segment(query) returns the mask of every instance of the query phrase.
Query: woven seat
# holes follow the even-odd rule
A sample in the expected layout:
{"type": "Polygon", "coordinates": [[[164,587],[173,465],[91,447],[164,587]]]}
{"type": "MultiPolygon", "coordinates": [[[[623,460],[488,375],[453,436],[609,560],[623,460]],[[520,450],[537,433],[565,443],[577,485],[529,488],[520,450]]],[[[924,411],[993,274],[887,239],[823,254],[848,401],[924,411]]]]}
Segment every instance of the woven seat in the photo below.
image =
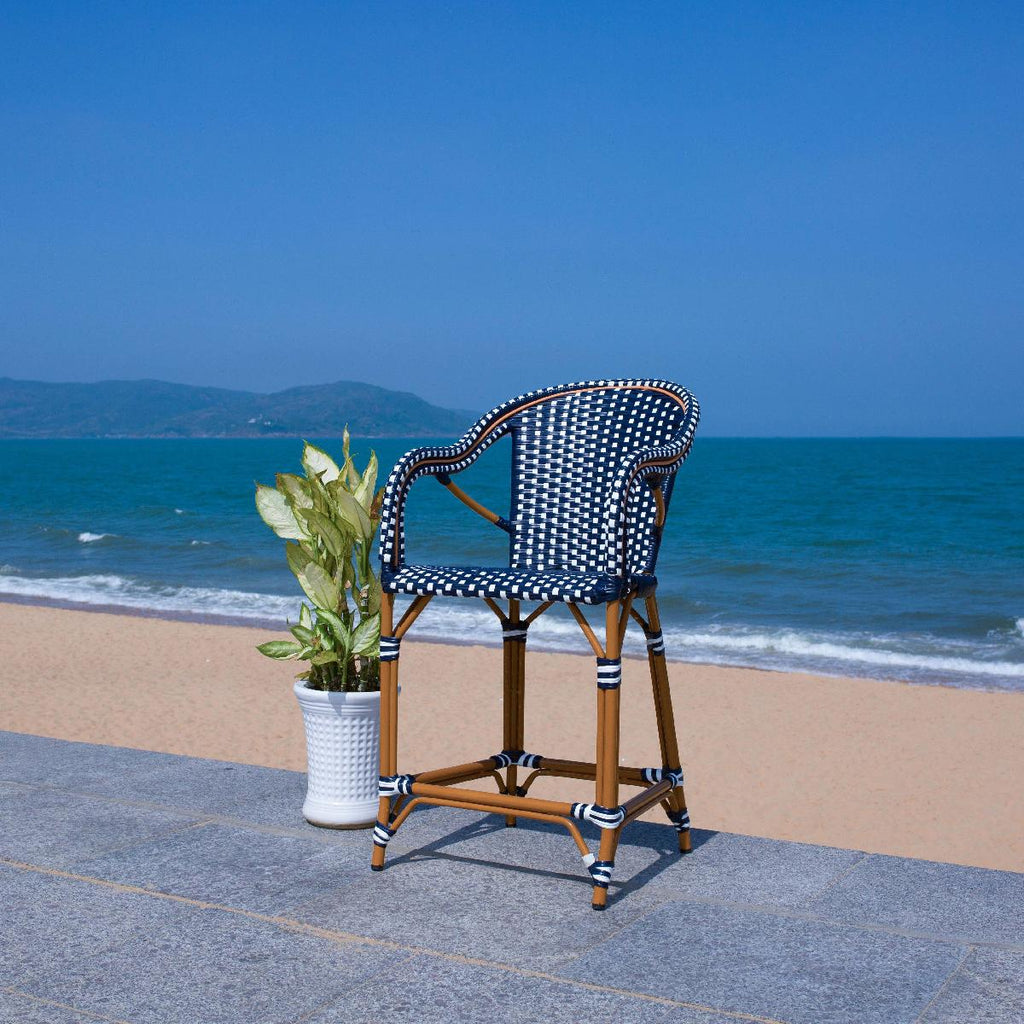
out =
{"type": "Polygon", "coordinates": [[[569,830],[592,880],[594,909],[605,908],[619,836],[624,825],[660,802],[677,831],[680,853],[690,850],[689,827],[656,594],[655,564],[677,472],[689,453],[698,419],[698,404],[688,391],[668,381],[633,379],[589,381],[531,392],[504,403],[479,419],[456,444],[415,449],[398,461],[385,486],[381,511],[381,694],[380,805],[374,833],[373,869],[382,870],[389,841],[416,807],[427,804],[502,814],[510,827],[521,817],[559,823],[569,830]],[[480,760],[410,775],[397,772],[398,670],[401,640],[427,603],[436,597],[482,599],[497,617],[503,643],[503,749],[480,760]],[[532,621],[558,604],[568,608],[596,657],[597,751],[595,762],[578,762],[525,751],[525,646],[532,621]],[[509,536],[508,565],[488,567],[410,565],[405,562],[405,506],[412,484],[428,475],[509,536]],[[663,763],[649,767],[623,767],[619,758],[619,714],[623,638],[632,619],[644,630],[663,763]],[[505,436],[511,439],[511,493],[507,516],[487,509],[456,485],[454,478],[505,436]],[[537,799],[528,794],[533,782],[542,775],[588,780],[596,786],[594,803],[537,799]],[[603,643],[580,607],[604,606],[603,643]],[[577,824],[580,820],[600,829],[599,853],[594,856],[577,824]],[[410,595],[414,600],[396,624],[395,596],[410,595]],[[464,783],[491,778],[497,792],[465,788],[464,783]],[[634,786],[641,791],[620,804],[619,786],[634,786]],[[528,613],[523,604],[540,603],[528,613]],[[520,769],[531,771],[521,782],[520,769]]]}
{"type": "Polygon", "coordinates": [[[558,570],[534,571],[522,569],[425,566],[421,565],[408,565],[393,573],[385,573],[383,584],[385,591],[396,594],[488,598],[505,600],[573,602],[590,605],[603,603],[620,598],[631,592],[642,598],[656,588],[656,578],[651,575],[631,575],[624,580],[607,574],[591,573],[576,573],[558,570]]]}

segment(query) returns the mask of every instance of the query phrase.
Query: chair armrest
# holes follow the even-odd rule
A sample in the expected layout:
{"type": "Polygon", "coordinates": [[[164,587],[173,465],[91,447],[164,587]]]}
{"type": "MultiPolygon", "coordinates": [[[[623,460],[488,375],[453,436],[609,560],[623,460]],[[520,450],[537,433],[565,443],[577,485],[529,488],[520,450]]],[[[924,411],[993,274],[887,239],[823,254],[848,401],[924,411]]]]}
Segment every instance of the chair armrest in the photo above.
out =
{"type": "Polygon", "coordinates": [[[417,448],[406,453],[394,467],[384,487],[382,502],[379,541],[379,553],[383,568],[396,568],[404,562],[405,548],[404,525],[405,500],[412,484],[422,476],[447,477],[468,468],[503,432],[492,427],[493,414],[488,414],[452,445],[417,448]]]}
{"type": "Polygon", "coordinates": [[[627,517],[630,494],[636,480],[668,479],[676,473],[689,454],[699,417],[699,404],[690,394],[690,404],[685,421],[674,439],[663,445],[641,449],[629,455],[623,460],[614,476],[606,499],[604,536],[606,540],[607,562],[606,572],[625,579],[629,572],[628,558],[630,525],[627,517]]]}

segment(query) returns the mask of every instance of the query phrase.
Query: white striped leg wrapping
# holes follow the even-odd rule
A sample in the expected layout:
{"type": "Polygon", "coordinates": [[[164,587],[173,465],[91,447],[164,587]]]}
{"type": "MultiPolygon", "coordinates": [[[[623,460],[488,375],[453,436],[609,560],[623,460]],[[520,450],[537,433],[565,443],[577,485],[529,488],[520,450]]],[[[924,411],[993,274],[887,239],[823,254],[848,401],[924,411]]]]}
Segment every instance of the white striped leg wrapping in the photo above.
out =
{"type": "Polygon", "coordinates": [[[380,662],[398,660],[401,639],[393,636],[382,636],[380,638],[380,662]]]}
{"type": "Polygon", "coordinates": [[[682,833],[690,831],[690,819],[687,809],[677,812],[669,812],[668,816],[673,823],[677,832],[682,833]]]}
{"type": "Polygon", "coordinates": [[[663,654],[665,650],[662,631],[646,633],[646,643],[650,654],[655,655],[663,654]]]}
{"type": "Polygon", "coordinates": [[[574,803],[571,809],[572,816],[578,819],[587,821],[603,829],[613,829],[619,827],[625,819],[625,807],[606,808],[596,804],[574,803]]]}
{"type": "Polygon", "coordinates": [[[683,786],[684,782],[683,771],[679,769],[644,768],[642,773],[645,781],[653,784],[661,781],[666,778],[671,780],[673,789],[683,786]]]}
{"type": "Polygon", "coordinates": [[[391,838],[394,836],[396,830],[392,829],[378,821],[374,826],[373,837],[374,846],[386,847],[391,838]]]}
{"type": "Polygon", "coordinates": [[[614,866],[614,861],[605,861],[595,860],[588,868],[596,886],[604,889],[608,889],[611,878],[611,873],[614,866]]]}
{"type": "Polygon", "coordinates": [[[541,767],[541,755],[530,754],[523,751],[506,750],[490,757],[497,768],[504,768],[514,764],[520,766],[532,769],[541,767]]]}
{"type": "Polygon", "coordinates": [[[621,683],[621,659],[615,659],[597,658],[597,684],[600,689],[614,689],[619,687],[621,683]]]}
{"type": "Polygon", "coordinates": [[[378,793],[379,797],[394,797],[400,795],[411,795],[411,788],[416,776],[407,774],[406,775],[384,776],[379,776],[378,793]]]}
{"type": "Polygon", "coordinates": [[[526,642],[527,636],[527,628],[519,625],[503,628],[502,632],[504,642],[526,642]]]}

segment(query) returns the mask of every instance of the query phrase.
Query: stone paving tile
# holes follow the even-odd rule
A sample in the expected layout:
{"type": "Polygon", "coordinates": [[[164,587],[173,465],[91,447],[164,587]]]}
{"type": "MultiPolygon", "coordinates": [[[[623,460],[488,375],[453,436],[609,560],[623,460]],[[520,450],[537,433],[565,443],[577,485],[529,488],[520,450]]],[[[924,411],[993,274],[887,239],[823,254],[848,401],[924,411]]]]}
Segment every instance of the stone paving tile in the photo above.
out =
{"type": "Polygon", "coordinates": [[[969,942],[998,942],[1024,946],[1024,874],[1006,872],[878,855],[868,857],[834,887],[809,905],[810,910],[843,921],[868,922],[936,934],[969,942]]]}
{"type": "Polygon", "coordinates": [[[199,813],[233,817],[260,824],[282,827],[302,828],[308,826],[300,814],[305,792],[305,776],[298,773],[263,767],[192,758],[175,757],[163,763],[141,763],[116,795],[125,795],[134,800],[178,808],[199,813]]]}
{"type": "Polygon", "coordinates": [[[50,875],[0,865],[0,904],[2,919],[0,930],[0,986],[20,987],[20,983],[38,974],[59,973],[65,965],[121,943],[140,931],[159,931],[168,915],[170,905],[165,901],[50,875]]]}
{"type": "Polygon", "coordinates": [[[794,1024],[911,1024],[962,960],[966,947],[791,917],[765,911],[744,911],[730,907],[684,902],[664,905],[555,973],[585,981],[604,979],[608,985],[736,1012],[754,1014],[794,1024]]]}
{"type": "Polygon", "coordinates": [[[403,952],[360,944],[342,943],[310,934],[285,930],[271,923],[233,914],[142,896],[143,900],[164,905],[165,913],[159,927],[138,930],[117,947],[53,963],[18,982],[18,988],[28,994],[76,1006],[82,1010],[143,1024],[291,1024],[302,1016],[341,998],[346,991],[380,973],[391,980],[408,956],[403,952]]]}
{"type": "MultiPolygon", "coordinates": [[[[663,898],[692,897],[767,905],[799,906],[811,900],[864,857],[863,853],[776,840],[694,830],[692,854],[680,856],[674,829],[654,823],[636,822],[626,828],[616,855],[611,897],[623,899],[642,889],[663,898]]],[[[583,875],[579,855],[566,830],[557,826],[523,819],[515,829],[506,829],[501,821],[481,819],[480,825],[438,843],[432,848],[445,854],[519,866],[548,868],[583,875]]],[[[599,841],[598,829],[587,826],[582,830],[596,854],[599,841]]]]}
{"type": "MultiPolygon", "coordinates": [[[[319,836],[321,840],[364,849],[369,860],[372,845],[371,830],[337,830],[317,828],[306,823],[301,814],[306,782],[304,773],[138,750],[58,740],[0,731],[0,780],[37,785],[172,808],[186,814],[230,817],[257,825],[306,831],[319,836]]],[[[396,848],[415,847],[459,829],[480,816],[450,808],[417,809],[395,840],[396,848]]]]}
{"type": "Polygon", "coordinates": [[[0,731],[0,781],[10,781],[28,784],[49,784],[81,792],[93,792],[112,795],[123,795],[137,772],[165,765],[174,760],[173,756],[145,751],[66,741],[4,731],[0,731]]]}
{"type": "Polygon", "coordinates": [[[652,902],[640,893],[599,913],[590,908],[592,888],[578,858],[576,877],[537,870],[511,870],[496,864],[469,863],[439,855],[414,855],[393,860],[385,870],[349,885],[326,897],[319,897],[289,910],[287,915],[327,928],[377,938],[397,940],[407,945],[487,959],[497,962],[545,970],[603,940],[650,908],[652,902]]]}
{"type": "Polygon", "coordinates": [[[267,914],[279,914],[285,907],[336,892],[342,885],[370,875],[369,855],[309,839],[271,834],[214,823],[132,846],[102,856],[77,860],[72,867],[76,873],[267,914]]]}
{"type": "Polygon", "coordinates": [[[1024,1021],[1024,953],[983,947],[977,947],[971,952],[963,965],[920,1019],[920,1024],[1019,1024],[1024,1021]]]}
{"type": "Polygon", "coordinates": [[[400,983],[382,989],[370,982],[308,1018],[308,1024],[378,1024],[382,1021],[405,1021],[417,1024],[496,1024],[581,1024],[737,1024],[737,1018],[685,1007],[673,1006],[633,996],[602,991],[486,967],[449,961],[439,957],[419,956],[401,968],[400,983]]]}
{"type": "Polygon", "coordinates": [[[0,780],[46,785],[67,790],[166,806],[193,812],[237,817],[256,823],[288,827],[306,826],[300,811],[305,791],[305,775],[277,769],[108,746],[55,740],[0,731],[0,780]]]}
{"type": "Polygon", "coordinates": [[[59,790],[21,787],[6,787],[0,797],[0,857],[50,867],[66,867],[76,859],[96,855],[102,851],[187,827],[198,819],[194,816],[185,816],[97,799],[75,796],[59,790]]]}
{"type": "Polygon", "coordinates": [[[7,1024],[104,1024],[101,1020],[94,1015],[40,1001],[19,995],[0,992],[0,1022],[7,1024]]]}

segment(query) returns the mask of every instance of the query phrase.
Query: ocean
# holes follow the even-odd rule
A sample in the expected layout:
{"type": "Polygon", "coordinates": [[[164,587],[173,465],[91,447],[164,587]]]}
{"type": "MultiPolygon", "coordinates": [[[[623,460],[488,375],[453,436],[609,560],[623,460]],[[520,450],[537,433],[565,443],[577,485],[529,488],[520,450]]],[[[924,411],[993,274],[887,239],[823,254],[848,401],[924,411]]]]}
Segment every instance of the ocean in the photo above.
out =
{"type": "MultiPolygon", "coordinates": [[[[866,677],[997,690],[1024,690],[1024,439],[717,439],[698,436],[690,459],[680,472],[658,568],[660,604],[669,656],[675,660],[866,677]]],[[[298,471],[301,442],[294,440],[110,440],[0,441],[0,600],[112,608],[142,613],[276,626],[296,617],[301,592],[285,566],[282,543],[261,523],[253,504],[254,481],[272,483],[276,471],[298,471]]],[[[501,565],[508,540],[429,479],[415,485],[409,507],[409,558],[421,562],[501,565]]],[[[457,642],[498,642],[497,623],[481,602],[435,599],[411,635],[457,642]]],[[[501,442],[460,478],[460,486],[498,512],[507,508],[508,442],[501,442]]],[[[590,651],[565,609],[553,609],[531,628],[531,647],[590,651]]],[[[360,458],[375,449],[385,472],[404,451],[427,440],[355,440],[360,458]]],[[[634,634],[625,653],[644,650],[634,634]]],[[[339,440],[315,441],[336,454],[339,440]]]]}

